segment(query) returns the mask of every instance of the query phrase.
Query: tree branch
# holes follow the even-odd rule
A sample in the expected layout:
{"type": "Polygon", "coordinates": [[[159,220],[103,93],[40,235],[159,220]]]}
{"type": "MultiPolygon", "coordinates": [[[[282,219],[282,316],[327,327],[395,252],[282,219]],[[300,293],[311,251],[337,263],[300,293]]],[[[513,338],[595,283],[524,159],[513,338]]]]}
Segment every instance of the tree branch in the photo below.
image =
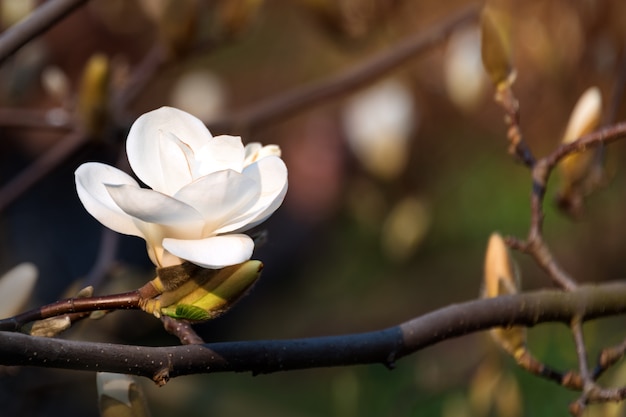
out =
{"type": "Polygon", "coordinates": [[[626,282],[618,282],[594,286],[590,285],[581,286],[570,292],[549,290],[469,301],[448,306],[396,326],[377,331],[357,334],[288,340],[249,341],[163,347],[147,347],[85,342],[33,337],[17,333],[0,332],[0,365],[22,365],[80,370],[116,372],[150,377],[162,385],[168,378],[191,374],[219,372],[250,372],[257,374],[308,368],[377,363],[392,367],[396,360],[438,342],[496,326],[522,325],[529,326],[549,322],[569,323],[577,315],[584,321],[626,312],[626,282]]]}
{"type": "Polygon", "coordinates": [[[12,179],[0,189],[0,213],[27,191],[31,187],[44,178],[70,156],[87,143],[88,139],[85,134],[79,131],[74,131],[66,135],[66,136],[25,168],[25,169],[12,179]]]}
{"type": "Polygon", "coordinates": [[[208,124],[210,129],[217,132],[236,131],[246,128],[253,128],[273,122],[278,119],[298,112],[329,99],[355,90],[381,77],[420,54],[439,44],[454,31],[465,25],[473,22],[477,19],[480,8],[476,4],[465,8],[433,26],[424,30],[396,45],[391,49],[375,56],[355,67],[349,69],[333,77],[301,87],[269,99],[242,111],[215,121],[208,124]]]}
{"type": "Polygon", "coordinates": [[[27,43],[53,26],[77,8],[81,6],[89,0],[49,0],[33,11],[28,17],[7,29],[0,37],[0,64],[27,43]]]}

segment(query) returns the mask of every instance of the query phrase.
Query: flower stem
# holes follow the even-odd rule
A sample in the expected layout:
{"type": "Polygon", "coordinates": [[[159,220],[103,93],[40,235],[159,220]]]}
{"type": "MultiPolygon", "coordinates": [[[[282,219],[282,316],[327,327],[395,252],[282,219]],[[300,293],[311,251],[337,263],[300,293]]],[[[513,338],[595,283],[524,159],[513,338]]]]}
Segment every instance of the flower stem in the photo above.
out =
{"type": "Polygon", "coordinates": [[[0,320],[0,331],[18,331],[26,324],[37,320],[41,320],[66,314],[106,310],[124,309],[128,310],[133,309],[139,309],[141,297],[138,290],[134,290],[129,292],[104,296],[80,298],[71,298],[59,301],[25,312],[12,317],[0,320]]]}

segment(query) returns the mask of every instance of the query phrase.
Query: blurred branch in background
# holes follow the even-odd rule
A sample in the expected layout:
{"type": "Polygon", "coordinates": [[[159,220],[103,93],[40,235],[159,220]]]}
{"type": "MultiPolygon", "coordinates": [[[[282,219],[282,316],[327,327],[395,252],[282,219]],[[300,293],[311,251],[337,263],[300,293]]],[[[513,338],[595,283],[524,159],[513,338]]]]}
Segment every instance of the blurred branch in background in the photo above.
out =
{"type": "Polygon", "coordinates": [[[45,2],[31,13],[27,18],[6,30],[0,37],[0,64],[27,43],[55,25],[73,11],[88,1],[86,0],[50,0],[45,2]]]}
{"type": "MultiPolygon", "coordinates": [[[[236,131],[241,132],[274,122],[336,97],[353,91],[383,76],[445,40],[452,32],[475,21],[480,10],[477,5],[472,5],[448,17],[443,21],[419,32],[413,37],[395,45],[390,49],[338,75],[322,81],[284,93],[239,112],[209,122],[210,129],[216,131],[236,131]]],[[[12,180],[0,190],[0,212],[47,174],[62,163],[82,145],[88,142],[84,132],[71,134],[12,180]]],[[[127,114],[129,105],[171,58],[162,45],[154,45],[135,69],[125,86],[115,93],[109,106],[114,116],[114,121],[120,124],[115,130],[126,130],[130,118],[127,114]]],[[[57,125],[50,122],[49,113],[36,111],[32,114],[27,110],[0,109],[0,125],[33,128],[68,129],[67,123],[57,125]]],[[[48,21],[42,18],[33,21],[42,25],[48,21]]],[[[81,127],[77,125],[73,129],[81,127]]]]}
{"type": "Polygon", "coordinates": [[[448,16],[441,22],[418,32],[415,36],[395,44],[390,49],[337,75],[322,81],[305,86],[269,99],[249,108],[210,123],[209,127],[217,131],[238,131],[244,129],[252,129],[286,117],[322,102],[353,91],[385,75],[433,47],[442,43],[452,32],[476,21],[480,9],[478,5],[472,5],[448,16]]]}

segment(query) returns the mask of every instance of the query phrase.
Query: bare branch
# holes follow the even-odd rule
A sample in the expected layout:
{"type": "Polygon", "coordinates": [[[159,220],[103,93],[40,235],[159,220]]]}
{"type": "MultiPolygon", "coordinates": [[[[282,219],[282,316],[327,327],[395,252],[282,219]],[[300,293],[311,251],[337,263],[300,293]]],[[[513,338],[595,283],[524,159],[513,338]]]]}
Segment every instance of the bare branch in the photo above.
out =
{"type": "Polygon", "coordinates": [[[74,129],[74,121],[68,111],[62,108],[52,109],[34,109],[22,108],[18,109],[12,108],[0,108],[0,126],[11,128],[19,128],[42,129],[62,132],[66,132],[74,129]]]}
{"type": "Polygon", "coordinates": [[[50,0],[45,2],[35,10],[25,19],[12,26],[0,35],[0,65],[10,56],[31,40],[49,29],[76,9],[88,1],[86,0],[50,0]]]}
{"type": "Polygon", "coordinates": [[[626,283],[618,282],[594,286],[581,286],[570,292],[556,291],[543,291],[476,300],[448,306],[396,326],[368,333],[290,340],[233,342],[167,347],[141,347],[32,337],[17,333],[0,333],[0,365],[23,365],[81,370],[117,372],[145,376],[162,383],[168,378],[191,374],[218,372],[251,372],[255,374],[310,368],[375,363],[393,366],[396,360],[438,342],[496,326],[523,325],[529,326],[549,322],[569,323],[576,315],[587,320],[626,312],[626,283]]]}
{"type": "Polygon", "coordinates": [[[142,289],[128,292],[104,296],[65,299],[19,314],[15,316],[0,320],[0,330],[9,331],[20,331],[20,328],[28,323],[39,320],[55,317],[60,315],[98,311],[104,310],[127,309],[139,309],[142,298],[142,289]]]}
{"type": "Polygon", "coordinates": [[[171,334],[179,338],[182,344],[201,344],[205,343],[201,337],[197,334],[188,321],[175,319],[167,316],[161,316],[160,319],[162,322],[166,331],[171,334]]]}

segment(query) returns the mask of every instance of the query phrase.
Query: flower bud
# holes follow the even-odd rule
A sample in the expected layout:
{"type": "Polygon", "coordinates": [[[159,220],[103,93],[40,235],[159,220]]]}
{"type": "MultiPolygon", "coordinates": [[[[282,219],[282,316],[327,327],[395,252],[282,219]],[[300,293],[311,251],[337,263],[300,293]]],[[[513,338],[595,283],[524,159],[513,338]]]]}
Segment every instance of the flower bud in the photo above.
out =
{"type": "Polygon", "coordinates": [[[80,86],[78,101],[78,116],[85,132],[88,136],[96,138],[102,136],[108,114],[110,67],[108,58],[102,54],[94,54],[87,63],[84,70],[80,86]]]}
{"type": "MultiPolygon", "coordinates": [[[[564,144],[573,142],[582,136],[594,130],[598,125],[600,120],[602,109],[602,100],[600,90],[596,87],[591,87],[585,91],[578,101],[570,117],[562,142],[564,144]]],[[[567,187],[574,185],[582,180],[586,175],[593,160],[593,152],[585,151],[571,154],[567,156],[561,161],[559,165],[564,184],[567,187]]]]}
{"type": "Polygon", "coordinates": [[[99,402],[100,415],[103,417],[146,417],[150,415],[145,401],[143,392],[132,376],[122,374],[102,372],[98,372],[96,377],[99,402]]]}
{"type": "MultiPolygon", "coordinates": [[[[579,216],[582,212],[583,198],[600,184],[602,177],[602,168],[597,155],[597,149],[568,154],[559,164],[559,169],[561,180],[560,186],[557,196],[557,202],[560,208],[575,217],[579,216]]],[[[563,144],[571,143],[594,130],[599,125],[602,109],[602,99],[600,91],[597,87],[591,87],[583,93],[572,112],[562,140],[563,144]]]]}
{"type": "MultiPolygon", "coordinates": [[[[485,285],[483,295],[486,298],[492,298],[502,295],[518,293],[519,288],[519,284],[514,264],[508,252],[505,242],[499,234],[495,233],[490,237],[485,260],[485,285]]],[[[490,331],[491,336],[500,347],[517,359],[526,351],[526,328],[517,326],[512,326],[505,328],[495,328],[490,331]]]]}
{"type": "Polygon", "coordinates": [[[513,83],[515,73],[512,63],[511,55],[510,28],[510,20],[503,10],[496,9],[488,5],[483,10],[481,14],[481,32],[482,36],[481,51],[483,64],[493,83],[499,89],[513,83]]]}
{"type": "Polygon", "coordinates": [[[509,254],[508,249],[501,235],[497,233],[493,233],[490,237],[486,254],[484,267],[485,291],[484,297],[490,298],[505,294],[517,293],[517,287],[515,269],[509,254]]]}
{"type": "Polygon", "coordinates": [[[18,313],[26,306],[36,283],[38,275],[38,271],[35,265],[30,263],[23,263],[18,265],[0,277],[0,318],[9,317],[18,313]]]}
{"type": "Polygon", "coordinates": [[[189,263],[162,269],[171,274],[181,273],[176,279],[166,278],[161,280],[167,283],[175,281],[180,283],[186,274],[187,279],[175,288],[165,291],[157,298],[145,301],[141,308],[155,316],[166,315],[174,318],[201,321],[214,318],[225,312],[239,299],[243,296],[259,277],[263,265],[260,261],[252,260],[239,264],[230,266],[220,269],[204,269],[189,263]]]}
{"type": "Polygon", "coordinates": [[[62,316],[52,317],[42,320],[38,320],[26,326],[22,329],[24,331],[32,336],[45,337],[55,337],[64,331],[70,328],[72,323],[70,318],[67,314],[62,316]]]}

